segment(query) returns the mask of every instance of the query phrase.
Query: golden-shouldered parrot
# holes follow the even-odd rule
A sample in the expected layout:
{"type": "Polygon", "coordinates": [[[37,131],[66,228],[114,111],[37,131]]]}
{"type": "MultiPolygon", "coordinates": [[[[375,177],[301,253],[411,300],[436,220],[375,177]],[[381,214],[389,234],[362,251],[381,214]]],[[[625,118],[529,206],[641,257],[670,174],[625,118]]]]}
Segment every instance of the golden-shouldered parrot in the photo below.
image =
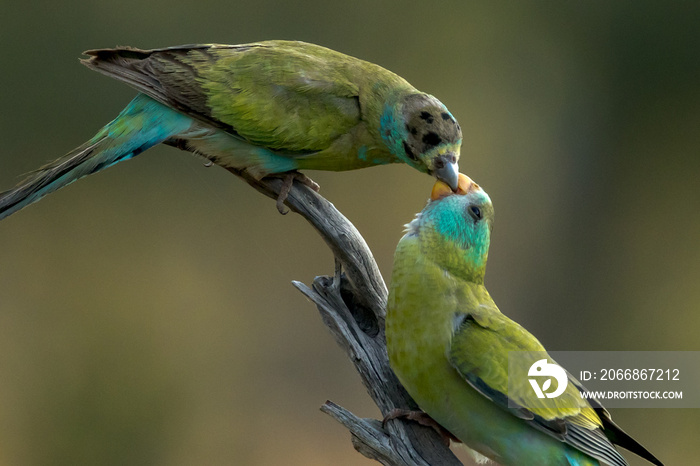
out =
{"type": "Polygon", "coordinates": [[[438,180],[429,203],[408,226],[396,249],[386,320],[387,348],[391,366],[401,382],[423,411],[451,434],[479,453],[503,465],[532,466],[587,466],[604,464],[618,466],[628,464],[612,444],[619,445],[660,466],[661,462],[615,424],[609,414],[596,399],[585,400],[579,393],[580,383],[567,373],[563,379],[569,382],[560,396],[543,401],[538,398],[527,378],[529,369],[554,363],[534,336],[500,312],[483,283],[493,221],[494,210],[488,195],[465,175],[460,175],[457,193],[438,180]],[[509,351],[532,352],[531,358],[515,368],[515,384],[509,385],[509,351]]]}
{"type": "MultiPolygon", "coordinates": [[[[115,119],[104,127],[90,140],[63,157],[43,167],[13,189],[0,194],[0,220],[47,194],[80,178],[132,157],[161,142],[195,153],[223,167],[245,170],[256,178],[303,169],[342,171],[390,163],[402,162],[442,180],[456,190],[462,132],[455,118],[439,100],[416,89],[401,77],[379,66],[317,45],[292,41],[265,41],[241,45],[191,45],[149,50],[141,50],[129,47],[86,51],[89,58],[81,61],[89,68],[124,82],[141,92],[115,119]]],[[[292,179],[286,176],[287,190],[292,179]]]]}

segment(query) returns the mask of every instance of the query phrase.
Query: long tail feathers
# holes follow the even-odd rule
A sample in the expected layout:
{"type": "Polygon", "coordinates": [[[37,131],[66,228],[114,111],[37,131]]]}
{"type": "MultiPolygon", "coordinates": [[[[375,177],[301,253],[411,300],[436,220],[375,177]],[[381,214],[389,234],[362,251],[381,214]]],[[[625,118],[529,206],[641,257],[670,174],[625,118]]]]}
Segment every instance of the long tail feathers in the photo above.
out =
{"type": "Polygon", "coordinates": [[[616,425],[610,418],[603,418],[603,427],[605,434],[608,438],[612,442],[645,459],[651,463],[658,466],[663,466],[663,463],[644,447],[616,425]]]}
{"type": "MultiPolygon", "coordinates": [[[[98,171],[104,167],[98,161],[107,142],[103,137],[92,140],[63,157],[49,164],[30,174],[30,176],[12,189],[0,194],[0,220],[32,203],[44,196],[82,177],[98,171]]],[[[111,163],[116,163],[118,159],[111,163]]]]}
{"type": "Polygon", "coordinates": [[[0,194],[0,220],[34,202],[46,195],[83,177],[97,172],[118,162],[132,158],[147,149],[189,128],[192,122],[190,118],[160,104],[144,95],[139,95],[125,108],[117,118],[103,128],[89,141],[63,157],[39,169],[14,188],[0,194]]]}

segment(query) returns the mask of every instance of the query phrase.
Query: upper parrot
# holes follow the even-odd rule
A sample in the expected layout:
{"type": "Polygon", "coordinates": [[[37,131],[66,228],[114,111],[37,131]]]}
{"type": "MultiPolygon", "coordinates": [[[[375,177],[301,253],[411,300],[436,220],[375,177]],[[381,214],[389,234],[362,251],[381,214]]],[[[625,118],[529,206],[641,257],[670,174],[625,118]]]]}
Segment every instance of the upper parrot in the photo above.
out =
{"type": "Polygon", "coordinates": [[[462,138],[461,129],[453,116],[439,100],[416,89],[401,77],[379,66],[312,44],[290,41],[267,41],[241,45],[191,45],[150,50],[123,48],[86,51],[90,58],[81,61],[87,67],[127,83],[141,92],[115,119],[104,127],[89,141],[58,160],[42,168],[12,190],[0,194],[0,220],[47,194],[80,178],[132,157],[161,142],[195,153],[225,167],[245,170],[258,179],[267,175],[306,169],[342,171],[382,164],[402,162],[436,177],[456,189],[458,174],[457,164],[462,138]]]}
{"type": "MultiPolygon", "coordinates": [[[[457,438],[481,454],[503,465],[576,466],[605,464],[619,466],[628,464],[612,444],[617,444],[660,466],[661,462],[617,426],[597,400],[586,400],[579,395],[580,383],[569,374],[567,388],[558,398],[546,398],[547,404],[538,398],[528,382],[528,370],[540,358],[540,365],[553,362],[545,352],[533,356],[514,368],[520,374],[508,385],[509,351],[545,351],[539,341],[526,330],[500,312],[483,284],[494,213],[492,204],[487,194],[467,177],[461,174],[457,194],[439,180],[434,187],[430,202],[408,226],[396,249],[386,320],[386,335],[389,360],[397,376],[421,409],[457,438]]],[[[516,353],[527,358],[532,353],[516,353]]]]}

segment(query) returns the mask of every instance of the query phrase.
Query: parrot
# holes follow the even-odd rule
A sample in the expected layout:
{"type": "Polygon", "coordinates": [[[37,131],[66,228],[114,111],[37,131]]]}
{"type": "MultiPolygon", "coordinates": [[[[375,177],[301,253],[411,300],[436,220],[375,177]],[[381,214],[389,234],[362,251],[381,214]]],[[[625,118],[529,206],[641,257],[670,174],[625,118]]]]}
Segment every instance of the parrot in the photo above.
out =
{"type": "Polygon", "coordinates": [[[295,177],[318,190],[318,185],[297,171],[305,169],[343,171],[390,163],[405,163],[446,183],[456,189],[462,132],[457,120],[436,97],[419,91],[399,76],[379,66],[318,45],[297,41],[272,40],[238,45],[187,45],[147,50],[128,47],[88,50],[81,62],[90,69],[124,82],[140,92],[115,119],[99,130],[93,138],[59,159],[42,167],[12,189],[0,194],[0,220],[73,181],[133,157],[161,142],[196,154],[226,168],[244,170],[256,179],[278,175],[285,180],[276,206],[283,213],[283,202],[295,177]]]}
{"type": "Polygon", "coordinates": [[[443,439],[457,439],[476,452],[475,459],[490,459],[502,465],[541,466],[627,465],[626,461],[613,445],[618,445],[659,466],[661,462],[613,422],[609,413],[596,399],[584,399],[578,392],[584,388],[575,378],[557,365],[566,384],[559,397],[540,400],[528,382],[527,376],[556,364],[533,335],[500,312],[483,283],[494,217],[493,205],[487,193],[467,176],[460,173],[456,193],[442,181],[436,181],[427,206],[408,224],[395,252],[385,325],[387,350],[391,368],[422,411],[398,410],[387,415],[385,422],[404,417],[429,425],[443,434],[443,439]],[[509,351],[524,356],[512,370],[509,365],[509,351]],[[522,383],[508,384],[509,375],[522,383]]]}

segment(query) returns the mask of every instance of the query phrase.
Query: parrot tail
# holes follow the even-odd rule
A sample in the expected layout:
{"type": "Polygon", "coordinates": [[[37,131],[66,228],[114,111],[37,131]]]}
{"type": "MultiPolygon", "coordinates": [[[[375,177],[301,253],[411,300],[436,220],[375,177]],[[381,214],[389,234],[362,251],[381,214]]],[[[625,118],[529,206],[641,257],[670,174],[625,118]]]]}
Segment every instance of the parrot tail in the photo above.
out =
{"type": "MultiPolygon", "coordinates": [[[[642,458],[657,466],[663,466],[663,463],[659,460],[649,451],[620,428],[610,419],[609,415],[601,416],[601,418],[605,435],[611,442],[624,448],[631,452],[636,454],[642,458]]],[[[598,409],[595,410],[601,414],[598,409]]]]}
{"type": "Polygon", "coordinates": [[[140,93],[115,119],[100,130],[92,139],[59,159],[44,166],[31,174],[14,188],[0,194],[0,220],[36,201],[46,195],[83,177],[99,171],[121,161],[130,159],[147,149],[189,129],[192,123],[190,118],[163,105],[140,93]]]}

